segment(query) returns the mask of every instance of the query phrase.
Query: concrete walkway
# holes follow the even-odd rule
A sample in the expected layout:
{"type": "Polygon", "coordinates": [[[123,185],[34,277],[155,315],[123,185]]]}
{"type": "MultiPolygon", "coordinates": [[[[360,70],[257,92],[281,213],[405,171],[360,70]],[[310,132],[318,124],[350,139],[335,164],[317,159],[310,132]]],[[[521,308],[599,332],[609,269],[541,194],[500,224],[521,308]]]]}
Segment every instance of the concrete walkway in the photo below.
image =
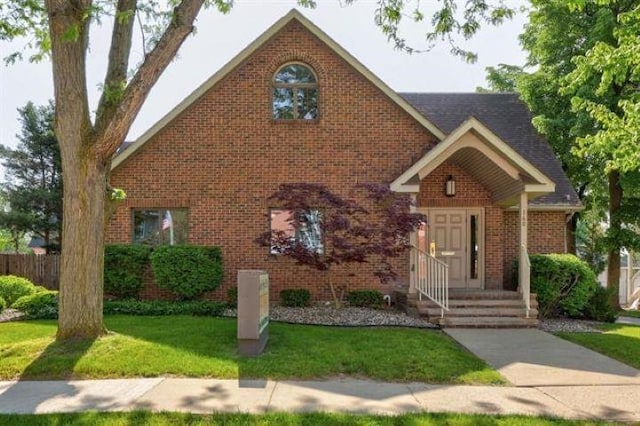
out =
{"type": "Polygon", "coordinates": [[[616,323],[628,325],[636,325],[640,326],[640,318],[632,317],[621,316],[617,319],[616,323]]]}
{"type": "Polygon", "coordinates": [[[500,414],[518,414],[579,419],[597,419],[623,421],[640,421],[640,385],[548,387],[455,386],[439,385],[385,383],[347,379],[327,381],[256,381],[158,378],[153,379],[91,380],[84,381],[0,382],[0,413],[31,413],[76,412],[89,410],[106,411],[124,411],[138,409],[158,411],[178,411],[198,413],[227,412],[305,412],[312,411],[395,414],[419,411],[500,414]]]}
{"type": "Polygon", "coordinates": [[[445,329],[444,331],[476,355],[498,370],[514,386],[570,386],[640,385],[640,371],[600,354],[552,335],[536,329],[445,329]]]}

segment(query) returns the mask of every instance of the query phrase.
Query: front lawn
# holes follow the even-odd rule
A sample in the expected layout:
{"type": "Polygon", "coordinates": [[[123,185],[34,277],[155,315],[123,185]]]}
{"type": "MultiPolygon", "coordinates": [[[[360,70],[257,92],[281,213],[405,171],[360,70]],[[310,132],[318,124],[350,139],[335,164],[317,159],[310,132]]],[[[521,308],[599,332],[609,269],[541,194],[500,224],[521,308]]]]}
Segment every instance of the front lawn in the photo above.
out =
{"type": "Polygon", "coordinates": [[[203,415],[172,413],[154,413],[138,411],[127,413],[96,413],[29,415],[0,415],[0,424],[20,426],[59,426],[89,425],[96,426],[106,425],[113,426],[146,425],[161,426],[177,426],[184,425],[195,426],[206,425],[245,426],[249,425],[264,426],[270,425],[285,426],[425,426],[431,425],[468,426],[566,426],[574,425],[589,426],[602,425],[607,423],[596,421],[575,421],[522,416],[509,416],[425,413],[396,416],[384,416],[318,413],[291,414],[279,413],[260,415],[238,414],[221,414],[203,415]]]}
{"type": "Polygon", "coordinates": [[[92,342],[59,343],[54,341],[56,326],[55,321],[26,321],[0,324],[0,379],[73,379],[174,376],[224,378],[312,379],[333,377],[341,375],[387,381],[407,382],[486,384],[504,383],[500,375],[440,331],[403,328],[348,328],[294,325],[277,323],[270,324],[270,338],[265,354],[256,358],[239,357],[236,353],[236,319],[178,316],[156,317],[106,316],[106,327],[113,333],[92,342]]]}
{"type": "Polygon", "coordinates": [[[602,324],[603,333],[556,333],[561,337],[596,351],[634,367],[640,369],[640,326],[616,324],[602,324]]]}

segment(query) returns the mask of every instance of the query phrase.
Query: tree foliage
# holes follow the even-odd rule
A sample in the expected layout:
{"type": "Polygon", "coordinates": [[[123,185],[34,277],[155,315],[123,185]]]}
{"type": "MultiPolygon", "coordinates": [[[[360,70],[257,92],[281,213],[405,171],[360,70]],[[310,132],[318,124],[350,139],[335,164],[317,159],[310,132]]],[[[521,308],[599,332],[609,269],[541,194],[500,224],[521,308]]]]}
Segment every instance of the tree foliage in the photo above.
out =
{"type": "Polygon", "coordinates": [[[323,250],[317,250],[298,238],[292,238],[290,234],[280,230],[272,230],[259,236],[256,241],[260,245],[295,260],[297,264],[327,272],[328,284],[337,306],[341,304],[345,287],[338,291],[332,280],[331,269],[337,265],[353,263],[367,263],[374,259],[376,267],[374,273],[383,283],[398,276],[390,260],[406,252],[410,245],[408,235],[426,221],[425,215],[409,212],[413,201],[407,196],[392,193],[386,185],[364,184],[357,187],[356,192],[365,202],[357,202],[356,198],[346,199],[336,194],[323,185],[307,183],[282,184],[269,200],[282,208],[291,212],[289,220],[292,229],[299,229],[307,224],[307,214],[311,211],[320,211],[320,225],[323,241],[323,250]],[[365,203],[373,208],[365,208],[365,203]]]}
{"type": "Polygon", "coordinates": [[[53,128],[54,108],[52,103],[42,106],[36,106],[29,102],[25,107],[19,110],[22,127],[17,148],[13,149],[0,145],[0,156],[3,160],[2,164],[6,171],[5,180],[2,184],[2,193],[4,200],[8,205],[6,209],[0,213],[0,226],[11,231],[12,235],[24,235],[25,233],[42,238],[47,252],[58,251],[62,220],[62,178],[60,150],[53,128]]]}
{"type": "Polygon", "coordinates": [[[525,72],[522,67],[513,65],[503,64],[498,64],[498,67],[487,67],[485,70],[487,74],[485,78],[488,84],[488,88],[478,87],[476,88],[476,92],[483,93],[497,92],[501,93],[516,92],[518,82],[525,72]]]}
{"type": "MultiPolygon", "coordinates": [[[[635,116],[625,113],[634,111],[633,101],[627,98],[634,84],[637,92],[637,81],[625,90],[623,82],[635,75],[633,53],[637,51],[638,27],[632,16],[637,16],[638,2],[631,0],[571,0],[532,0],[530,19],[521,38],[522,45],[529,53],[527,66],[535,71],[517,76],[517,88],[534,115],[534,124],[548,139],[586,207],[594,211],[590,216],[608,218],[609,226],[601,241],[589,243],[592,248],[608,250],[609,286],[617,287],[619,268],[619,247],[637,244],[638,238],[633,225],[638,219],[629,213],[638,202],[634,183],[638,182],[638,142],[628,135],[626,140],[621,139],[625,131],[634,134],[635,116]]],[[[595,231],[596,225],[587,218],[585,225],[595,231]]],[[[578,224],[579,214],[573,217],[574,231],[578,224]]],[[[598,237],[597,233],[590,233],[590,237],[598,237]]],[[[585,235],[584,225],[580,232],[585,235]]]]}

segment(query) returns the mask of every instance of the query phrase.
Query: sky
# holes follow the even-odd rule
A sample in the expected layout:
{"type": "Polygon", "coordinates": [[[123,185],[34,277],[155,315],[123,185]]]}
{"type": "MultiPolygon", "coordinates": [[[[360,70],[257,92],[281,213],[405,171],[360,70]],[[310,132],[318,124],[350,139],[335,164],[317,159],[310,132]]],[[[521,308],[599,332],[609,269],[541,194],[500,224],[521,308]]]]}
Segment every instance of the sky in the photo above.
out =
{"type": "MultiPolygon", "coordinates": [[[[374,23],[375,0],[360,0],[346,7],[337,0],[319,0],[317,9],[300,9],[303,14],[396,91],[431,92],[472,92],[479,86],[485,86],[485,68],[503,63],[517,65],[525,64],[525,55],[518,44],[518,37],[526,21],[526,14],[520,13],[511,21],[498,27],[485,26],[466,46],[480,55],[476,64],[468,64],[449,53],[449,46],[442,42],[430,51],[412,55],[396,50],[374,23]]],[[[202,11],[196,24],[197,32],[186,40],[177,57],[167,69],[154,88],[130,130],[127,140],[133,141],[156,122],[269,27],[296,5],[294,0],[237,0],[230,14],[224,15],[212,9],[202,11]]],[[[9,66],[0,65],[0,144],[15,146],[20,128],[17,110],[30,101],[40,106],[53,98],[51,64],[46,61],[35,65],[26,61],[9,66]]],[[[87,72],[91,108],[95,109],[99,94],[99,85],[104,77],[110,36],[107,19],[102,27],[97,27],[91,33],[87,72]]],[[[408,23],[402,27],[403,35],[411,46],[421,48],[427,46],[423,36],[427,29],[427,21],[420,24],[408,23]]],[[[0,56],[5,57],[16,49],[17,44],[0,43],[0,56]]],[[[134,42],[132,63],[139,61],[142,56],[142,45],[134,42]]],[[[522,6],[525,0],[506,0],[509,5],[522,6]]]]}

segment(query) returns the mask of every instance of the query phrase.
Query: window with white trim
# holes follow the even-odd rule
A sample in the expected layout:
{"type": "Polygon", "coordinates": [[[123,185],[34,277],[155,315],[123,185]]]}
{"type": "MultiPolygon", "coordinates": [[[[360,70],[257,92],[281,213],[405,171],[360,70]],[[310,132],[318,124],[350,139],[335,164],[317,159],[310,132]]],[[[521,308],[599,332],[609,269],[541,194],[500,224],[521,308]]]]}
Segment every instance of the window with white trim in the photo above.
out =
{"type": "Polygon", "coordinates": [[[188,213],[187,209],[133,209],[133,226],[132,239],[134,244],[144,244],[152,246],[186,244],[188,241],[188,213]]]}
{"type": "Polygon", "coordinates": [[[318,116],[318,88],[317,79],[313,71],[306,65],[299,63],[290,63],[281,67],[275,74],[273,80],[273,118],[277,120],[315,120],[318,116]]]}

